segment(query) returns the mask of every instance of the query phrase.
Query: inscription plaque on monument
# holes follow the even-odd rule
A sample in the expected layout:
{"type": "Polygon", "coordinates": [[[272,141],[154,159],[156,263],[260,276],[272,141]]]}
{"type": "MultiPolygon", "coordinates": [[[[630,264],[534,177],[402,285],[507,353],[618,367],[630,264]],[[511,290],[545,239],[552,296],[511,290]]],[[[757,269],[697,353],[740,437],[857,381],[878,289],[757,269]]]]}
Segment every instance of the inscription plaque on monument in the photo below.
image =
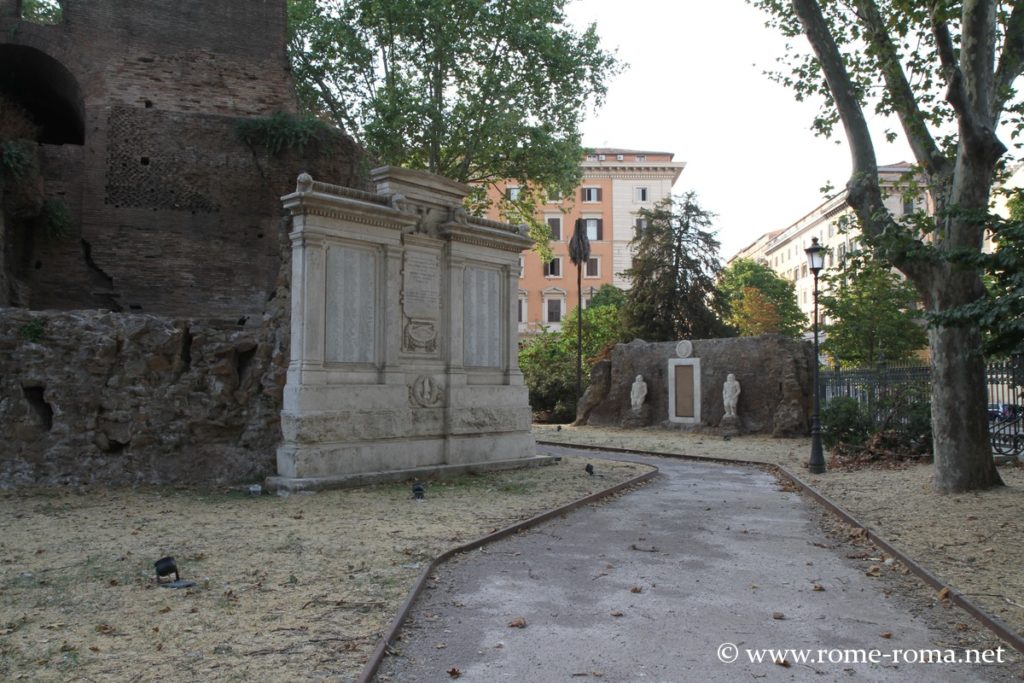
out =
{"type": "Polygon", "coordinates": [[[501,316],[506,309],[500,299],[500,284],[498,270],[466,267],[464,277],[463,298],[464,304],[464,359],[467,367],[501,367],[501,316]]]}
{"type": "Polygon", "coordinates": [[[701,399],[700,358],[678,358],[668,360],[669,394],[668,418],[670,422],[685,424],[699,424],[701,419],[701,399]]]}
{"type": "Polygon", "coordinates": [[[326,269],[326,311],[324,360],[328,362],[349,363],[372,363],[376,361],[377,337],[377,256],[371,250],[331,245],[327,250],[326,269]]]}
{"type": "Polygon", "coordinates": [[[434,352],[437,348],[437,327],[440,314],[440,256],[436,253],[417,251],[410,249],[404,253],[402,273],[402,309],[405,320],[402,346],[402,350],[408,352],[434,352]]]}
{"type": "Polygon", "coordinates": [[[437,319],[440,305],[440,259],[438,254],[408,250],[404,255],[402,300],[404,314],[411,319],[437,319]]]}

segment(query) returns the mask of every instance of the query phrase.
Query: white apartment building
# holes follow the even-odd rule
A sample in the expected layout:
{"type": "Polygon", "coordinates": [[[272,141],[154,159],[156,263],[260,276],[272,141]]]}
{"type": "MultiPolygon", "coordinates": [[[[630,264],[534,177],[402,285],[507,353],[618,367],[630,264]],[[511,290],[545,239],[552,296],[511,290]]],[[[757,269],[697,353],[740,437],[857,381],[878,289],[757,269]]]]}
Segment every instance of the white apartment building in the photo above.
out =
{"type": "MultiPolygon", "coordinates": [[[[846,191],[844,190],[827,199],[821,204],[786,228],[764,234],[729,260],[748,258],[766,264],[781,276],[794,282],[798,304],[810,321],[813,315],[813,274],[808,271],[805,249],[810,246],[813,238],[817,236],[819,244],[828,249],[825,264],[827,270],[848,252],[857,249],[860,233],[854,221],[846,232],[840,232],[841,224],[853,220],[853,210],[846,204],[846,191]]],[[[910,164],[903,162],[878,168],[886,206],[896,219],[925,208],[925,195],[913,200],[904,198],[894,186],[911,168],[910,164]]]]}

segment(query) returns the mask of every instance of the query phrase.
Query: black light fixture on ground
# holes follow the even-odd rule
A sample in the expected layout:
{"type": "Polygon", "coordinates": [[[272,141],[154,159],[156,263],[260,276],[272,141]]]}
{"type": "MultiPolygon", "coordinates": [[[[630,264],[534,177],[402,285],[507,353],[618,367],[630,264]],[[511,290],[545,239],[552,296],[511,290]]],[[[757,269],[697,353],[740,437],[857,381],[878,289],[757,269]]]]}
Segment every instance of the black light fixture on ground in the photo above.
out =
{"type": "Polygon", "coordinates": [[[582,395],[582,321],[583,317],[582,294],[582,269],[590,258],[590,243],[586,233],[584,219],[578,218],[575,223],[574,233],[568,245],[570,259],[577,269],[577,292],[578,296],[577,317],[578,334],[577,341],[576,396],[577,401],[582,395]]]}
{"type": "Polygon", "coordinates": [[[809,472],[818,474],[824,473],[826,469],[821,440],[820,409],[819,356],[818,303],[818,276],[824,265],[824,254],[825,250],[818,242],[818,237],[813,237],[811,246],[805,249],[808,261],[808,268],[813,274],[814,281],[813,290],[814,319],[813,323],[814,347],[813,384],[813,408],[811,430],[811,453],[808,465],[809,472]]]}

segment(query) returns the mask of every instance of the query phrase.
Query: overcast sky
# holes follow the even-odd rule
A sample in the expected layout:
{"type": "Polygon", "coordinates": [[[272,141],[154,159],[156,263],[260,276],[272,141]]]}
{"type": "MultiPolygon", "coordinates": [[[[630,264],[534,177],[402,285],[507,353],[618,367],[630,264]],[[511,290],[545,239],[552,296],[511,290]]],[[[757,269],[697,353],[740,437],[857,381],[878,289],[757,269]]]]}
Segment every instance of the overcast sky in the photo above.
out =
{"type": "MultiPolygon", "coordinates": [[[[606,104],[596,115],[590,114],[584,128],[584,145],[672,152],[687,165],[675,187],[676,194],[695,189],[704,207],[718,214],[716,223],[723,261],[767,231],[788,227],[823,200],[820,188],[828,182],[841,189],[851,173],[847,145],[815,137],[810,128],[817,104],[795,102],[792,92],[762,75],[785,50],[784,38],[765,28],[762,13],[740,0],[573,0],[566,9],[571,21],[580,25],[596,22],[604,47],[618,49],[618,57],[631,66],[611,83],[606,104]]],[[[913,160],[904,142],[886,146],[881,133],[886,123],[878,120],[873,127],[879,165],[913,160]]]]}

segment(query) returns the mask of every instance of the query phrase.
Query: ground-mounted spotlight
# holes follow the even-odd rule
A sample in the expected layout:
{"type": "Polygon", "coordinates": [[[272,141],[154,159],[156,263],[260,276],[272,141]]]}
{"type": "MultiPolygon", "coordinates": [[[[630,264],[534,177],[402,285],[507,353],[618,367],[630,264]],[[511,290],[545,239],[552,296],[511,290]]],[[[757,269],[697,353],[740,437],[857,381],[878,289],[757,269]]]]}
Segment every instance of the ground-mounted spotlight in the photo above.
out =
{"type": "Polygon", "coordinates": [[[157,582],[161,587],[178,589],[183,588],[187,588],[196,585],[194,581],[184,580],[180,578],[179,571],[175,559],[170,556],[158,559],[154,564],[157,578],[157,582]],[[164,583],[159,580],[172,574],[176,577],[174,581],[164,583]]]}

